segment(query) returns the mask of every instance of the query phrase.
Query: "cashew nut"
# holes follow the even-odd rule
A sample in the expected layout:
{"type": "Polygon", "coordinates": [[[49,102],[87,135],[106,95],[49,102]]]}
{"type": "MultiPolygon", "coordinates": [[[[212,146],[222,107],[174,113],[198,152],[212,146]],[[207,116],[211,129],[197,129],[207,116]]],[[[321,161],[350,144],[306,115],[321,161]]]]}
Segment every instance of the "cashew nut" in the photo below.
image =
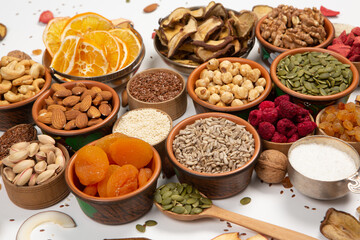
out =
{"type": "Polygon", "coordinates": [[[12,81],[14,82],[12,82],[14,86],[27,85],[29,85],[33,83],[33,79],[31,75],[25,75],[23,76],[18,78],[14,80],[12,81]]]}
{"type": "Polygon", "coordinates": [[[1,59],[1,66],[4,67],[6,66],[11,62],[15,60],[15,61],[19,61],[22,59],[15,57],[7,56],[3,56],[1,59]]]}
{"type": "Polygon", "coordinates": [[[44,66],[38,63],[35,63],[31,66],[30,71],[30,75],[35,79],[40,77],[44,75],[45,74],[45,70],[44,66]]]}
{"type": "Polygon", "coordinates": [[[32,86],[36,87],[35,88],[35,93],[38,93],[45,83],[45,80],[41,78],[38,78],[34,80],[32,84],[32,86]]]}
{"type": "Polygon", "coordinates": [[[26,69],[29,69],[31,67],[31,63],[30,60],[22,60],[18,63],[24,65],[26,69]]]}
{"type": "Polygon", "coordinates": [[[33,97],[36,93],[33,91],[28,91],[27,93],[23,95],[23,98],[26,99],[33,97]]]}
{"type": "Polygon", "coordinates": [[[25,66],[19,63],[19,62],[15,60],[11,62],[6,66],[1,68],[0,70],[1,76],[2,74],[3,79],[10,80],[12,80],[20,77],[24,75],[25,71],[25,66]]]}
{"type": "Polygon", "coordinates": [[[18,88],[18,92],[22,93],[20,94],[25,94],[29,92],[29,91],[33,91],[33,92],[35,91],[35,87],[31,85],[23,85],[18,88]]]}
{"type": "Polygon", "coordinates": [[[8,92],[4,94],[5,101],[6,99],[9,102],[13,103],[21,101],[24,99],[24,95],[22,94],[16,94],[10,91],[8,91],[8,92]]]}
{"type": "Polygon", "coordinates": [[[10,103],[6,100],[0,100],[0,106],[9,105],[10,103]]]}
{"type": "Polygon", "coordinates": [[[11,87],[12,89],[12,84],[11,82],[7,80],[3,80],[0,85],[0,94],[3,94],[9,91],[10,91],[11,87]]]}

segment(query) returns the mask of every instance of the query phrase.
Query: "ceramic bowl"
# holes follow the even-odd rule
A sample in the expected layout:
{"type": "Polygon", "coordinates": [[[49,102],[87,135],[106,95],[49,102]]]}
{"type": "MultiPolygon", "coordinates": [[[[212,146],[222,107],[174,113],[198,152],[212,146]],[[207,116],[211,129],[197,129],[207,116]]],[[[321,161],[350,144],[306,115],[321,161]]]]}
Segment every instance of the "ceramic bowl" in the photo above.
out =
{"type": "MultiPolygon", "coordinates": [[[[154,157],[147,166],[152,169],[153,174],[146,184],[142,187],[132,192],[122,196],[105,198],[96,197],[88,195],[82,192],[84,186],[81,185],[75,173],[75,160],[77,153],[74,154],[71,159],[65,170],[65,176],[66,182],[70,189],[70,190],[75,196],[82,211],[91,219],[102,224],[115,225],[124,224],[135,220],[146,214],[151,208],[153,204],[153,194],[156,188],[157,182],[161,169],[161,161],[159,155],[153,147],[154,157]]],[[[93,145],[97,142],[93,142],[89,145],[93,145]]]]}
{"type": "Polygon", "coordinates": [[[31,110],[34,103],[36,99],[40,96],[50,87],[52,79],[49,71],[46,68],[45,75],[45,83],[41,90],[36,94],[32,97],[25,100],[7,105],[0,106],[0,131],[5,131],[13,126],[20,124],[26,123],[30,124],[35,122],[31,116],[31,110]]]}
{"type": "Polygon", "coordinates": [[[67,145],[71,146],[74,150],[78,150],[83,146],[93,141],[111,133],[113,125],[117,118],[117,114],[119,110],[120,106],[120,102],[119,97],[115,90],[109,86],[103,83],[94,81],[74,81],[61,84],[66,88],[71,89],[78,83],[83,83],[89,88],[96,86],[104,90],[112,92],[112,110],[110,114],[102,122],[90,127],[82,128],[84,129],[66,130],[59,130],[51,127],[39,121],[38,120],[38,113],[46,104],[44,100],[55,93],[52,89],[48,90],[35,101],[32,111],[32,116],[36,124],[40,128],[42,132],[60,140],[59,141],[67,145]]]}
{"type": "MultiPolygon", "coordinates": [[[[273,45],[264,39],[261,35],[260,31],[260,27],[263,22],[267,17],[268,16],[263,16],[258,22],[256,26],[255,33],[256,37],[258,40],[260,47],[260,54],[262,59],[266,64],[266,65],[270,66],[276,57],[280,54],[284,52],[289,50],[289,49],[277,47],[273,45]]],[[[325,17],[324,20],[324,27],[327,34],[326,39],[320,44],[314,47],[321,48],[326,48],[332,41],[335,35],[335,32],[334,27],[330,21],[325,17]]]]}
{"type": "MultiPolygon", "coordinates": [[[[1,174],[4,185],[9,198],[14,204],[22,208],[32,210],[46,208],[51,206],[59,202],[65,198],[69,194],[69,190],[66,184],[64,174],[65,176],[65,168],[63,168],[57,175],[52,177],[48,180],[40,185],[30,186],[18,186],[9,181],[5,176],[5,174],[1,174]]],[[[57,143],[56,146],[61,149],[64,155],[67,164],[70,158],[67,149],[61,144],[57,143]]],[[[1,173],[3,173],[4,163],[1,167],[1,173]]]]}
{"type": "Polygon", "coordinates": [[[187,97],[185,87],[186,89],[186,83],[184,79],[180,74],[175,71],[169,69],[157,68],[151,68],[153,69],[148,69],[138,73],[130,79],[130,80],[127,84],[126,90],[128,98],[129,109],[131,110],[139,108],[153,108],[161,110],[165,112],[174,120],[180,117],[185,113],[187,106],[187,97]],[[133,81],[142,76],[153,73],[160,71],[166,72],[178,76],[182,81],[183,87],[181,91],[178,95],[171,99],[165,101],[159,102],[145,102],[137,99],[131,95],[129,90],[131,85],[133,81]]]}
{"type": "Polygon", "coordinates": [[[215,112],[208,112],[210,113],[197,114],[185,119],[179,123],[173,128],[168,137],[166,143],[166,149],[170,160],[175,170],[175,172],[179,181],[194,185],[197,189],[211,199],[218,199],[227,198],[237,194],[245,189],[250,182],[254,166],[261,151],[261,141],[259,136],[254,127],[253,127],[247,122],[241,118],[230,114],[215,112]],[[197,120],[203,118],[208,118],[210,117],[223,117],[240,125],[244,125],[249,132],[253,135],[255,143],[255,148],[254,153],[250,160],[242,166],[234,170],[222,173],[203,173],[192,170],[186,167],[177,160],[174,154],[172,145],[175,137],[179,134],[180,130],[193,123],[197,120]]]}
{"type": "Polygon", "coordinates": [[[298,104],[303,106],[311,112],[314,117],[321,109],[325,107],[333,104],[339,101],[346,102],[349,96],[357,87],[359,83],[359,74],[354,65],[347,59],[339,54],[336,53],[329,50],[318,48],[299,48],[297,49],[289,50],[281,54],[275,59],[271,65],[270,70],[270,74],[273,81],[276,86],[276,91],[277,95],[287,94],[291,96],[294,103],[298,104]],[[324,96],[315,96],[303,94],[292,90],[282,84],[276,73],[276,69],[279,62],[284,58],[289,55],[293,55],[299,53],[310,52],[314,52],[318,52],[327,53],[335,57],[341,62],[345,64],[349,64],[352,72],[353,76],[352,82],[348,88],[343,91],[336,94],[324,96]]]}
{"type": "Polygon", "coordinates": [[[249,64],[253,68],[258,68],[261,72],[262,77],[266,79],[266,84],[263,92],[258,98],[253,101],[246,104],[240,106],[230,107],[223,107],[214,105],[200,99],[195,93],[195,82],[200,78],[200,74],[202,70],[206,69],[207,62],[200,65],[192,72],[188,78],[187,85],[187,90],[189,95],[193,101],[196,113],[213,112],[225,112],[233,114],[238,116],[244,119],[247,119],[250,111],[255,109],[258,105],[268,97],[270,93],[272,88],[272,84],[270,76],[267,70],[262,66],[254,61],[242,58],[220,58],[219,61],[220,62],[227,60],[233,63],[238,62],[241,64],[249,64]]]}

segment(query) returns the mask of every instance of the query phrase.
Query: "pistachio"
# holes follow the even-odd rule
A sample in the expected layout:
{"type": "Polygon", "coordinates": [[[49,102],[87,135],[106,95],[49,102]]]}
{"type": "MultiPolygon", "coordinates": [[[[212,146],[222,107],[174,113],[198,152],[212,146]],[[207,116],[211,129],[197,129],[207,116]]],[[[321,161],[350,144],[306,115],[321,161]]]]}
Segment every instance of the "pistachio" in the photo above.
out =
{"type": "Polygon", "coordinates": [[[35,156],[35,155],[39,150],[39,144],[37,143],[31,143],[28,147],[29,153],[29,157],[31,157],[35,156]]]}
{"type": "Polygon", "coordinates": [[[65,157],[62,155],[58,155],[60,156],[57,156],[55,160],[55,164],[59,165],[59,169],[58,170],[60,171],[64,168],[65,164],[65,157]]]}
{"type": "Polygon", "coordinates": [[[25,160],[29,155],[29,150],[25,149],[21,150],[20,150],[11,154],[10,156],[9,154],[9,161],[13,162],[11,163],[16,163],[20,161],[25,160]]]}
{"type": "Polygon", "coordinates": [[[13,181],[15,177],[15,173],[13,172],[12,168],[8,167],[6,167],[3,169],[3,173],[6,178],[11,182],[13,181]]]}
{"type": "Polygon", "coordinates": [[[15,152],[16,152],[20,150],[22,150],[28,147],[30,144],[29,142],[18,142],[20,143],[13,144],[10,149],[15,152]]]}
{"type": "Polygon", "coordinates": [[[35,156],[36,160],[39,161],[46,161],[47,159],[47,157],[45,156],[47,156],[45,152],[41,151],[39,151],[35,156]]]}
{"type": "Polygon", "coordinates": [[[51,152],[49,151],[53,151],[55,150],[55,146],[51,144],[40,144],[40,151],[42,151],[46,153],[51,152]]]}
{"type": "Polygon", "coordinates": [[[47,135],[46,135],[42,134],[44,135],[39,135],[37,136],[39,141],[41,141],[39,142],[45,145],[48,144],[55,145],[55,140],[51,137],[47,135]]]}
{"type": "Polygon", "coordinates": [[[15,164],[16,163],[14,163],[9,160],[9,156],[6,157],[2,159],[2,163],[7,166],[12,168],[15,164]]]}
{"type": "Polygon", "coordinates": [[[57,171],[59,168],[60,167],[59,164],[53,163],[55,164],[51,164],[47,165],[47,168],[45,169],[50,170],[55,170],[57,173],[57,171]]]}
{"type": "Polygon", "coordinates": [[[47,163],[50,164],[54,164],[56,159],[56,156],[54,152],[53,151],[49,151],[47,154],[47,163]]]}
{"type": "Polygon", "coordinates": [[[31,168],[35,165],[35,161],[30,159],[26,159],[28,160],[24,160],[17,163],[13,166],[13,172],[15,173],[19,173],[29,168],[31,168]]]}
{"type": "Polygon", "coordinates": [[[38,175],[37,173],[33,173],[30,178],[29,182],[28,183],[29,186],[34,186],[36,184],[36,180],[38,175]]]}
{"type": "Polygon", "coordinates": [[[18,186],[22,186],[26,184],[29,181],[32,174],[33,170],[34,169],[30,168],[24,170],[16,176],[16,180],[14,179],[15,182],[13,183],[16,184],[18,186]]]}
{"type": "Polygon", "coordinates": [[[40,184],[46,181],[52,177],[55,173],[55,170],[53,169],[49,170],[47,170],[38,175],[36,181],[37,184],[40,184]]]}
{"type": "Polygon", "coordinates": [[[39,161],[34,167],[35,172],[39,174],[43,172],[47,169],[47,162],[45,161],[39,161]]]}
{"type": "Polygon", "coordinates": [[[63,157],[63,153],[61,149],[57,147],[55,147],[55,151],[54,151],[56,156],[60,156],[61,154],[63,157]]]}

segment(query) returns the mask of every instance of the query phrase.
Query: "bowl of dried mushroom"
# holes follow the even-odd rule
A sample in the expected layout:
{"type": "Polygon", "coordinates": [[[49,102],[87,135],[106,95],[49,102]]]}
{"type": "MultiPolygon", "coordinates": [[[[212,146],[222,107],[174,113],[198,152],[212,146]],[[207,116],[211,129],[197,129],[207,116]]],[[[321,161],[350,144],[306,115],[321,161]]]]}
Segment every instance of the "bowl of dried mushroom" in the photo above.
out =
{"type": "Polygon", "coordinates": [[[159,28],[155,30],[156,34],[154,38],[154,48],[163,60],[167,64],[183,74],[189,74],[199,65],[212,58],[225,57],[247,57],[254,45],[255,41],[255,25],[257,18],[253,12],[244,10],[239,12],[227,9],[220,3],[216,3],[212,1],[205,7],[197,7],[187,8],[181,7],[176,9],[166,17],[159,20],[159,28]]]}
{"type": "Polygon", "coordinates": [[[61,84],[55,83],[41,96],[35,102],[32,111],[32,116],[35,122],[44,133],[61,138],[63,142],[70,146],[76,151],[88,143],[108,134],[112,132],[112,126],[116,120],[120,105],[119,97],[113,88],[103,83],[92,81],[75,81],[61,84]]]}

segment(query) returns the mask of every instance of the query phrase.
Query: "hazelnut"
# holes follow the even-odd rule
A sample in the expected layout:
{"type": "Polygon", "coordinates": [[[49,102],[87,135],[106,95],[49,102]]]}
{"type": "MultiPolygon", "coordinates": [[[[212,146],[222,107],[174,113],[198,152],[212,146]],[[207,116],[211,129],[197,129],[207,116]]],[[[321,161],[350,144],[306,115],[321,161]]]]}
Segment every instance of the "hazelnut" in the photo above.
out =
{"type": "Polygon", "coordinates": [[[287,171],[288,159],[286,155],[279,151],[270,149],[271,150],[266,150],[262,152],[255,167],[255,171],[260,179],[267,183],[279,183],[283,180],[285,176],[287,171]]]}

